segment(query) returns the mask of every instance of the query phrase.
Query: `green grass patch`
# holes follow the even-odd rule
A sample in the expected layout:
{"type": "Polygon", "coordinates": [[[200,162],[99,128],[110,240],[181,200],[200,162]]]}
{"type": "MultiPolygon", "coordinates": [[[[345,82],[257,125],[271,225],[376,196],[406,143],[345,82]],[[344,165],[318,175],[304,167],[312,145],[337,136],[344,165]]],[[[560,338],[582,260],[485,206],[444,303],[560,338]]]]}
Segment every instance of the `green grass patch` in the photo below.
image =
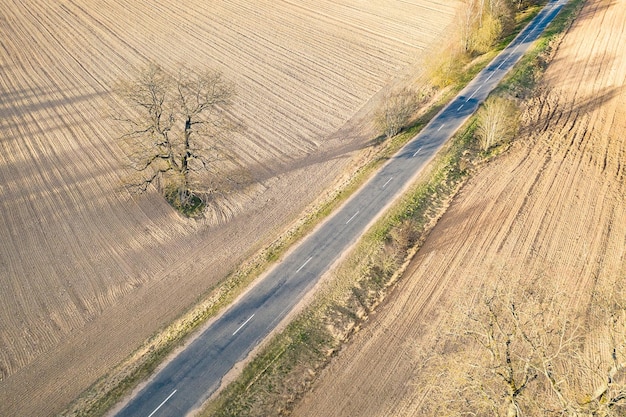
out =
{"type": "Polygon", "coordinates": [[[188,201],[182,202],[179,196],[178,190],[174,189],[171,189],[165,192],[165,197],[169,204],[180,213],[184,216],[190,218],[201,216],[206,206],[205,202],[200,198],[196,195],[192,193],[189,197],[188,201]]]}

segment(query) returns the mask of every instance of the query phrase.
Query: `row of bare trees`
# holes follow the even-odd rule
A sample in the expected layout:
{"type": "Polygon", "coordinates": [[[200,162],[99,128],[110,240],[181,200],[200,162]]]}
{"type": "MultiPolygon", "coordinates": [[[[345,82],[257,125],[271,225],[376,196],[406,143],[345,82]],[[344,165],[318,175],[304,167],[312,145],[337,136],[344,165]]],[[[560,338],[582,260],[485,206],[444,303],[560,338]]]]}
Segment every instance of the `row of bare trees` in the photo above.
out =
{"type": "Polygon", "coordinates": [[[512,2],[504,0],[465,0],[464,4],[457,18],[457,24],[459,28],[459,39],[462,52],[468,54],[483,53],[489,50],[501,36],[504,31],[510,30],[513,20],[513,11],[512,2]]]}
{"type": "MultiPolygon", "coordinates": [[[[539,0],[464,0],[461,5],[454,21],[452,35],[447,38],[447,45],[440,45],[426,57],[425,66],[429,86],[418,90],[400,88],[387,93],[375,117],[375,122],[379,131],[388,138],[394,136],[407,126],[415,115],[417,109],[432,95],[433,89],[442,88],[457,82],[460,78],[465,67],[471,59],[492,49],[496,43],[514,29],[514,12],[539,3],[539,0]]],[[[489,100],[480,114],[479,138],[481,149],[486,150],[498,143],[507,139],[516,131],[516,110],[514,101],[502,98],[489,100]]]]}
{"type": "Polygon", "coordinates": [[[504,37],[514,29],[515,21],[514,17],[516,12],[540,3],[540,1],[526,0],[463,0],[455,19],[450,36],[446,38],[446,44],[436,46],[437,50],[430,54],[426,66],[429,77],[435,86],[440,88],[454,83],[460,78],[464,67],[471,59],[490,50],[504,37]]]}

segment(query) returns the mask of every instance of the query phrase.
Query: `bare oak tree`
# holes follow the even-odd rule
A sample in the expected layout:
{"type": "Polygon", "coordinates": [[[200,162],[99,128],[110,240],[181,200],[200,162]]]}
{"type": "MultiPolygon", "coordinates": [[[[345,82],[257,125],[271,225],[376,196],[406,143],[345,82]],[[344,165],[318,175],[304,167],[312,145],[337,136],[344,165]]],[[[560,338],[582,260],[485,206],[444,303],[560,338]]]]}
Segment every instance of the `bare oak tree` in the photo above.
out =
{"type": "Polygon", "coordinates": [[[552,379],[552,372],[555,362],[568,355],[578,340],[579,336],[577,326],[563,314],[558,293],[533,289],[528,291],[510,290],[501,286],[494,289],[485,291],[479,303],[465,312],[467,319],[459,336],[468,343],[476,343],[482,353],[470,358],[470,372],[467,378],[468,389],[474,388],[479,392],[481,401],[475,399],[474,404],[483,406],[476,409],[495,415],[515,417],[527,414],[528,410],[536,408],[535,401],[537,397],[529,392],[536,393],[537,385],[541,385],[541,375],[552,379]]]}
{"type": "Polygon", "coordinates": [[[621,290],[622,282],[603,288],[603,294],[596,293],[584,305],[578,306],[563,293],[541,279],[537,279],[525,287],[508,288],[501,282],[497,287],[484,289],[478,301],[452,314],[447,326],[448,337],[436,355],[428,356],[431,366],[420,370],[420,375],[435,382],[421,383],[420,388],[428,393],[420,411],[422,415],[489,415],[505,417],[516,417],[528,415],[594,417],[614,417],[626,415],[626,291],[621,290]]]}
{"type": "Polygon", "coordinates": [[[155,185],[167,198],[170,203],[183,212],[200,201],[202,196],[212,191],[206,174],[220,175],[216,162],[229,157],[226,141],[238,127],[227,115],[227,110],[232,104],[235,93],[234,85],[226,81],[220,72],[208,70],[196,73],[186,68],[181,68],[176,76],[172,76],[156,65],[151,64],[140,72],[136,79],[120,81],[114,90],[131,109],[115,119],[123,124],[124,133],[122,138],[130,151],[130,165],[137,174],[129,183],[129,187],[136,192],[145,192],[150,185],[155,185]]]}
{"type": "Polygon", "coordinates": [[[584,343],[578,350],[574,351],[566,369],[560,379],[568,382],[550,384],[551,388],[569,414],[577,416],[614,417],[626,415],[626,290],[622,279],[617,278],[610,285],[600,286],[593,292],[585,317],[584,326],[588,331],[584,343]]]}

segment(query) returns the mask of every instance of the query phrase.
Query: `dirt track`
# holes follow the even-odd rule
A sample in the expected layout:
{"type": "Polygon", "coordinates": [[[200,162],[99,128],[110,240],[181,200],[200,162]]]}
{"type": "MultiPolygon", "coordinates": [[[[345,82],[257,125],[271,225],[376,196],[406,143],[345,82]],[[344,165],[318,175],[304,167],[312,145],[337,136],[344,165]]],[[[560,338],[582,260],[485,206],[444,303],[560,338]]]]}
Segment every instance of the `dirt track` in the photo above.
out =
{"type": "Polygon", "coordinates": [[[354,152],[372,138],[371,129],[350,122],[381,87],[413,70],[419,53],[450,23],[456,3],[431,1],[329,1],[311,2],[241,1],[155,1],[148,7],[134,1],[118,0],[57,2],[0,0],[0,237],[0,416],[55,414],[98,377],[123,358],[151,334],[174,318],[234,267],[240,259],[274,237],[344,170],[354,152]],[[112,83],[133,67],[144,64],[153,59],[169,69],[184,61],[191,67],[207,65],[221,70],[238,85],[239,95],[234,114],[249,127],[244,137],[232,147],[259,182],[242,193],[224,200],[214,218],[220,225],[182,220],[154,193],[134,198],[120,189],[125,157],[113,138],[119,133],[104,116],[112,83]]]}
{"type": "Polygon", "coordinates": [[[303,400],[293,414],[299,416],[414,416],[424,393],[415,389],[420,365],[415,347],[428,346],[442,317],[459,302],[471,299],[482,283],[502,277],[521,280],[543,277],[568,290],[572,303],[585,304],[594,288],[607,285],[618,277],[626,278],[626,91],[626,57],[623,52],[626,35],[626,2],[590,0],[564,40],[546,75],[546,83],[552,89],[545,102],[536,101],[525,115],[531,128],[522,135],[508,154],[489,164],[464,187],[412,263],[405,277],[387,302],[322,375],[312,391],[303,400]]]}

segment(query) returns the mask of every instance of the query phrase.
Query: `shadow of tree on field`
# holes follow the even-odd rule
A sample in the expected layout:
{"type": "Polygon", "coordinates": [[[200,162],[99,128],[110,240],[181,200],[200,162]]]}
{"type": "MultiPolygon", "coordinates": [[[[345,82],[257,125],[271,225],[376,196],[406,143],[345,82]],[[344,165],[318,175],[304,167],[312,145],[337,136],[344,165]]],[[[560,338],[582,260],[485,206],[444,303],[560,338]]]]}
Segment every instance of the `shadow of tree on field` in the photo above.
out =
{"type": "Polygon", "coordinates": [[[375,138],[364,143],[357,140],[349,141],[326,151],[316,152],[315,151],[303,156],[283,163],[275,164],[271,169],[267,166],[251,168],[251,181],[262,183],[274,177],[281,176],[299,170],[311,167],[331,161],[348,157],[353,152],[373,146],[377,143],[375,138]]]}
{"type": "Polygon", "coordinates": [[[35,86],[31,88],[16,90],[8,90],[0,87],[0,141],[22,140],[29,141],[29,137],[36,133],[42,132],[44,127],[47,132],[65,128],[69,124],[71,125],[76,118],[73,114],[79,110],[73,107],[80,103],[87,103],[106,95],[106,92],[97,92],[83,93],[46,87],[35,86]]]}
{"type": "Polygon", "coordinates": [[[577,99],[572,103],[570,111],[574,113],[583,114],[591,112],[596,110],[622,93],[622,88],[618,87],[607,87],[602,88],[601,90],[581,99],[577,99]]]}
{"type": "Polygon", "coordinates": [[[593,19],[594,15],[598,13],[605,13],[609,9],[618,4],[618,0],[606,0],[600,1],[590,2],[585,6],[576,19],[582,24],[591,19],[593,19]]]}
{"type": "Polygon", "coordinates": [[[605,104],[620,95],[623,90],[619,87],[605,87],[596,92],[585,97],[576,98],[571,101],[565,101],[561,96],[558,90],[545,84],[538,87],[535,94],[528,104],[531,113],[531,117],[521,131],[521,135],[531,134],[535,135],[544,133],[550,129],[558,128],[559,124],[569,121],[574,124],[580,116],[590,113],[600,108],[605,104]]]}
{"type": "Polygon", "coordinates": [[[10,110],[17,114],[37,112],[36,111],[51,109],[55,107],[66,106],[78,102],[105,95],[105,92],[78,93],[78,89],[71,90],[39,86],[35,86],[15,90],[5,89],[0,86],[0,112],[3,113],[10,110]]]}
{"type": "Polygon", "coordinates": [[[591,77],[597,78],[602,71],[608,71],[619,57],[615,56],[607,56],[604,50],[593,50],[586,58],[577,60],[572,62],[571,57],[556,55],[549,65],[553,67],[580,68],[580,71],[569,71],[565,74],[561,72],[558,73],[554,72],[545,80],[554,80],[553,83],[557,85],[562,85],[571,88],[571,86],[577,85],[581,81],[594,81],[592,80],[580,80],[581,71],[591,77]]]}

